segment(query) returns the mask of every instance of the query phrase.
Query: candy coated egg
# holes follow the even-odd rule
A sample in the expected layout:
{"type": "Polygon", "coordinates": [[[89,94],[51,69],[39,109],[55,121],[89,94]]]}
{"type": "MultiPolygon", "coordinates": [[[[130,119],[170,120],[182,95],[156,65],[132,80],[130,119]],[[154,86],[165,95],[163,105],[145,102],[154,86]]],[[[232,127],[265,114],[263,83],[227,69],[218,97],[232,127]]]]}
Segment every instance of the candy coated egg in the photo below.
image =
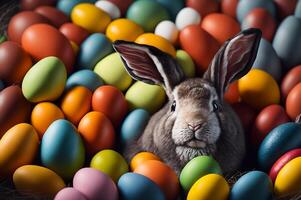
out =
{"type": "Polygon", "coordinates": [[[276,81],[274,80],[272,76],[265,72],[261,70],[257,69],[251,69],[248,74],[247,74],[241,78],[238,82],[239,92],[242,99],[244,101],[253,107],[257,109],[261,109],[271,104],[278,104],[280,100],[280,91],[276,81]]]}
{"type": "Polygon", "coordinates": [[[301,164],[301,157],[297,157],[286,164],[279,172],[275,181],[274,188],[274,192],[277,197],[288,196],[286,195],[294,194],[300,192],[301,188],[301,170],[300,172],[301,164]]]}
{"type": "Polygon", "coordinates": [[[187,77],[191,78],[195,76],[195,65],[191,57],[186,51],[180,49],[176,51],[176,59],[178,63],[181,67],[186,77],[187,77]]]}
{"type": "Polygon", "coordinates": [[[273,190],[272,183],[268,175],[263,172],[259,171],[251,171],[240,177],[237,181],[233,186],[230,193],[230,200],[255,200],[253,199],[261,200],[265,200],[272,199],[273,195],[273,190]]]}
{"type": "Polygon", "coordinates": [[[289,116],[292,120],[294,120],[300,115],[301,111],[300,98],[301,100],[301,83],[298,83],[297,85],[293,87],[291,91],[289,93],[286,99],[286,111],[289,116]]]}
{"type": "Polygon", "coordinates": [[[179,30],[183,30],[186,27],[190,25],[198,25],[200,23],[201,19],[201,17],[199,13],[194,9],[190,7],[186,7],[182,9],[178,12],[178,13],[176,17],[176,22],[175,20],[176,26],[179,30]]]}
{"type": "Polygon", "coordinates": [[[56,7],[68,16],[70,16],[73,8],[78,4],[86,2],[89,3],[93,3],[97,0],[71,0],[73,1],[67,0],[58,0],[57,3],[56,7]]]}
{"type": "Polygon", "coordinates": [[[94,155],[94,156],[91,161],[90,166],[106,174],[111,177],[111,179],[115,182],[117,182],[120,177],[121,176],[127,172],[128,172],[128,165],[124,158],[117,152],[113,150],[103,150],[94,155]]]}
{"type": "Polygon", "coordinates": [[[226,14],[236,19],[236,10],[239,0],[221,0],[221,9],[222,13],[226,14]]]}
{"type": "Polygon", "coordinates": [[[168,11],[159,3],[155,1],[145,0],[140,0],[132,3],[128,9],[125,17],[131,20],[138,24],[143,28],[145,32],[153,32],[157,24],[161,21],[165,20],[169,20],[170,17],[168,11]]]}
{"type": "Polygon", "coordinates": [[[104,34],[98,33],[94,33],[84,40],[80,47],[80,51],[77,59],[78,65],[82,68],[90,69],[92,70],[95,66],[97,62],[109,54],[113,51],[112,45],[110,41],[104,34]]]}
{"type": "Polygon", "coordinates": [[[43,135],[51,123],[59,119],[64,119],[64,115],[60,108],[55,105],[55,104],[48,102],[43,102],[36,105],[35,106],[32,111],[31,116],[31,123],[35,129],[38,133],[40,138],[41,139],[43,135]]]}
{"type": "Polygon", "coordinates": [[[117,19],[111,22],[108,26],[106,30],[106,35],[111,41],[122,40],[134,42],[136,38],[144,32],[144,31],[141,26],[140,26],[133,21],[128,19],[122,18],[121,19],[117,19]]]}
{"type": "Polygon", "coordinates": [[[92,91],[93,91],[100,86],[103,85],[103,81],[99,75],[92,71],[87,69],[88,70],[80,70],[74,73],[68,78],[66,83],[65,90],[68,90],[76,86],[83,86],[87,88],[92,91]]]}
{"type": "Polygon", "coordinates": [[[248,132],[253,125],[256,118],[257,114],[256,110],[244,102],[238,102],[231,105],[235,112],[238,116],[242,124],[245,131],[246,132],[248,132]]]}
{"type": "Polygon", "coordinates": [[[216,200],[214,199],[224,200],[228,199],[229,191],[230,189],[228,184],[224,178],[220,175],[216,174],[209,174],[205,176],[204,176],[195,182],[189,191],[187,198],[187,200],[196,200],[194,199],[203,200],[216,200]]]}
{"type": "Polygon", "coordinates": [[[147,200],[165,200],[164,195],[158,186],[152,181],[148,178],[142,175],[134,173],[127,173],[123,175],[122,175],[118,181],[118,186],[119,192],[121,199],[126,200],[138,200],[142,199],[147,200]]]}
{"type": "Polygon", "coordinates": [[[132,79],[125,69],[124,65],[118,53],[112,53],[101,60],[97,63],[94,69],[94,72],[100,76],[105,83],[105,84],[112,85],[119,89],[119,90],[124,91],[128,89],[132,82],[132,79]]]}
{"type": "Polygon", "coordinates": [[[89,3],[80,3],[75,6],[72,10],[71,15],[71,19],[73,23],[85,29],[91,33],[102,32],[102,34],[105,30],[105,29],[110,22],[111,20],[109,14],[108,14],[94,5],[89,3]]]}
{"type": "Polygon", "coordinates": [[[204,17],[208,14],[216,12],[218,12],[219,8],[219,4],[217,0],[187,0],[186,2],[186,6],[190,7],[194,9],[203,17],[204,17]]]}
{"type": "Polygon", "coordinates": [[[182,0],[172,0],[174,1],[166,0],[155,0],[158,2],[166,8],[168,12],[171,17],[172,21],[173,20],[175,19],[177,14],[184,6],[184,1],[182,0]]]}
{"type": "Polygon", "coordinates": [[[149,160],[156,160],[161,161],[161,159],[157,156],[150,152],[140,152],[134,156],[131,160],[130,165],[132,171],[133,171],[141,164],[149,160]]]}
{"type": "Polygon", "coordinates": [[[166,21],[162,21],[156,26],[155,31],[154,33],[166,39],[173,44],[176,44],[178,38],[178,34],[179,32],[175,24],[171,21],[165,20],[166,21]]]}
{"type": "Polygon", "coordinates": [[[159,110],[163,105],[165,101],[165,93],[164,89],[160,86],[147,84],[140,81],[137,81],[128,89],[125,95],[125,97],[129,105],[130,110],[141,108],[146,110],[151,114],[159,110]]]}
{"type": "Polygon", "coordinates": [[[34,11],[47,18],[54,26],[58,28],[63,24],[68,22],[69,20],[68,16],[67,16],[61,11],[53,7],[49,6],[38,6],[34,11]]]}
{"type": "Polygon", "coordinates": [[[85,151],[82,140],[79,135],[75,127],[68,120],[60,119],[53,122],[48,128],[44,134],[43,138],[42,138],[40,151],[41,163],[48,168],[54,171],[65,179],[71,179],[75,172],[79,169],[84,165],[85,155],[85,151]]]}
{"type": "Polygon", "coordinates": [[[114,4],[120,9],[121,15],[122,16],[124,16],[126,14],[128,7],[132,4],[133,0],[106,0],[112,2],[114,4]]]}
{"type": "Polygon", "coordinates": [[[47,57],[41,60],[34,65],[26,74],[23,80],[22,85],[22,92],[26,99],[32,102],[51,101],[56,100],[62,93],[64,91],[67,75],[66,69],[64,64],[61,60],[56,57],[47,57]]]}
{"type": "Polygon", "coordinates": [[[261,168],[268,171],[277,160],[278,158],[288,151],[301,147],[301,124],[292,122],[282,124],[273,129],[265,138],[261,144],[258,151],[258,162],[261,168]]]}
{"type": "Polygon", "coordinates": [[[59,29],[59,31],[65,35],[69,40],[74,42],[78,45],[82,45],[80,44],[89,36],[89,32],[88,32],[83,28],[72,23],[64,23],[59,29]]]}
{"type": "Polygon", "coordinates": [[[87,200],[83,194],[77,190],[72,187],[67,187],[65,188],[64,188],[57,193],[54,199],[55,200],[87,200]]]}
{"type": "Polygon", "coordinates": [[[128,142],[132,141],[138,138],[141,136],[150,118],[150,115],[146,110],[142,109],[135,109],[128,114],[124,120],[121,126],[120,132],[121,136],[121,140],[124,144],[128,142]]]}
{"type": "Polygon", "coordinates": [[[127,102],[122,92],[120,91],[116,88],[112,86],[102,86],[96,89],[93,94],[92,99],[92,107],[94,111],[98,111],[104,113],[111,120],[115,127],[117,127],[123,119],[127,112],[128,106],[127,107],[127,102]]]}
{"type": "Polygon", "coordinates": [[[95,169],[91,168],[81,168],[75,175],[73,179],[73,187],[81,193],[89,200],[99,200],[100,197],[104,197],[107,200],[118,200],[118,192],[117,188],[115,184],[110,178],[110,177],[103,173],[95,169]]]}
{"type": "Polygon", "coordinates": [[[56,193],[65,187],[65,184],[61,177],[59,177],[56,173],[51,170],[47,168],[35,165],[25,165],[21,167],[20,167],[14,172],[13,177],[13,181],[15,186],[17,190],[18,191],[22,193],[28,193],[40,196],[52,198],[54,197],[56,193]]]}
{"type": "Polygon", "coordinates": [[[298,0],[293,0],[289,1],[283,0],[274,0],[275,5],[276,5],[278,17],[279,15],[281,19],[282,19],[290,15],[293,15],[296,7],[297,5],[298,0]]]}
{"type": "Polygon", "coordinates": [[[20,12],[13,16],[9,22],[7,32],[9,40],[16,42],[21,43],[21,38],[24,31],[29,27],[34,24],[43,23],[50,23],[50,21],[45,17],[37,13],[30,11],[22,11],[24,12],[20,12]]]}
{"type": "Polygon", "coordinates": [[[31,164],[35,158],[39,147],[39,141],[38,136],[36,132],[30,124],[22,123],[14,126],[7,131],[3,136],[0,141],[0,168],[1,166],[0,177],[3,178],[12,174],[17,168],[27,164],[31,164]]]}
{"type": "Polygon", "coordinates": [[[240,100],[240,98],[238,88],[238,81],[234,81],[236,82],[231,83],[228,87],[225,93],[224,94],[224,99],[230,104],[238,103],[240,100]]]}
{"type": "Polygon", "coordinates": [[[39,6],[46,5],[55,5],[56,1],[57,0],[49,0],[45,1],[35,0],[22,0],[20,1],[21,5],[21,9],[24,10],[32,10],[39,6]]]}
{"type": "Polygon", "coordinates": [[[21,83],[23,78],[28,70],[32,67],[32,62],[31,58],[28,53],[25,52],[19,44],[14,42],[8,41],[7,41],[0,44],[0,76],[1,80],[2,80],[8,83],[8,84],[21,83]]]}
{"type": "Polygon", "coordinates": [[[297,65],[299,66],[294,67],[286,73],[286,74],[282,80],[281,87],[281,92],[283,99],[287,99],[286,98],[289,93],[297,84],[301,82],[301,65],[297,65]]]}
{"type": "Polygon", "coordinates": [[[169,54],[174,57],[176,56],[176,51],[174,47],[169,41],[162,37],[158,35],[156,35],[152,33],[143,33],[145,34],[141,34],[137,39],[136,37],[135,43],[141,44],[148,45],[156,47],[162,51],[169,54]]]}
{"type": "Polygon", "coordinates": [[[80,121],[78,126],[78,130],[82,137],[87,151],[89,154],[93,155],[99,151],[104,149],[108,149],[113,148],[115,139],[115,131],[113,126],[111,122],[103,113],[95,111],[86,114],[80,121]]]}
{"type": "Polygon", "coordinates": [[[113,3],[109,1],[106,1],[100,0],[95,3],[95,6],[101,9],[107,13],[108,14],[109,14],[111,19],[115,19],[120,18],[121,14],[119,9],[118,6],[117,6],[113,3]]]}
{"type": "Polygon", "coordinates": [[[222,171],[218,163],[210,156],[198,156],[189,161],[182,170],[180,174],[180,182],[183,189],[187,192],[188,192],[194,183],[200,178],[208,174],[222,174],[222,171]]]}
{"type": "Polygon", "coordinates": [[[210,34],[221,44],[225,43],[224,42],[238,34],[240,31],[240,26],[238,22],[233,18],[227,15],[219,13],[213,13],[208,15],[204,18],[203,19],[201,23],[201,27],[210,34]]]}
{"type": "Polygon", "coordinates": [[[22,47],[37,61],[49,56],[53,56],[57,57],[62,60],[66,67],[69,74],[72,70],[75,57],[74,56],[74,52],[70,43],[66,37],[60,32],[55,28],[49,25],[45,24],[36,24],[31,26],[25,30],[22,36],[22,47]]]}

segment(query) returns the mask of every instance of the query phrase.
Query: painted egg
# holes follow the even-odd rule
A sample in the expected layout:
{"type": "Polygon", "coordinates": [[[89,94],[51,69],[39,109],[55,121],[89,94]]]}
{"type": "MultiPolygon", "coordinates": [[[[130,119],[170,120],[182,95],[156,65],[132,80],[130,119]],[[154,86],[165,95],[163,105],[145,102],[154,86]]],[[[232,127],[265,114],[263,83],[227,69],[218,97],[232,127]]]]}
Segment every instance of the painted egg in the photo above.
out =
{"type": "Polygon", "coordinates": [[[103,81],[99,75],[94,72],[90,70],[79,70],[71,75],[67,80],[65,88],[65,90],[68,90],[76,86],[83,86],[87,88],[92,91],[97,90],[95,89],[103,85],[103,81]]]}
{"type": "Polygon", "coordinates": [[[219,8],[219,4],[217,0],[187,0],[186,2],[186,6],[193,8],[198,11],[199,14],[203,17],[211,13],[218,12],[219,8]]]}
{"type": "Polygon", "coordinates": [[[8,41],[7,41],[0,44],[0,79],[8,83],[9,84],[14,84],[21,83],[27,71],[31,68],[32,64],[32,62],[31,58],[28,53],[25,52],[20,45],[14,42],[8,41]]]}
{"type": "Polygon", "coordinates": [[[87,200],[83,194],[77,190],[72,187],[67,187],[63,189],[58,192],[55,197],[54,200],[87,200]]]}
{"type": "Polygon", "coordinates": [[[166,0],[155,0],[158,2],[166,8],[169,14],[170,15],[172,20],[174,20],[175,19],[177,14],[184,6],[184,2],[181,0],[172,0],[174,1],[166,0]]]}
{"type": "Polygon", "coordinates": [[[68,16],[70,16],[73,9],[77,4],[84,3],[95,3],[96,0],[71,0],[73,1],[67,0],[58,0],[57,3],[56,7],[68,16]]]}
{"type": "Polygon", "coordinates": [[[232,83],[231,82],[224,94],[224,100],[225,100],[230,104],[238,103],[240,101],[240,97],[238,87],[238,81],[236,81],[232,83]]]}
{"type": "Polygon", "coordinates": [[[107,13],[108,14],[109,14],[111,19],[115,19],[120,18],[121,14],[119,9],[118,6],[117,6],[113,3],[109,1],[106,1],[100,0],[95,3],[95,6],[101,9],[107,13]]]}
{"type": "Polygon", "coordinates": [[[44,135],[41,142],[41,149],[40,153],[41,159],[42,164],[48,168],[53,170],[59,175],[66,179],[71,179],[75,172],[79,169],[84,165],[85,155],[85,151],[83,143],[75,127],[68,121],[63,119],[60,119],[55,121],[49,126],[44,135]]]}
{"type": "Polygon", "coordinates": [[[119,19],[117,19],[111,22],[108,26],[106,30],[106,36],[113,42],[117,40],[122,40],[134,42],[138,36],[144,33],[144,31],[142,27],[131,20],[123,18],[119,19]]]}
{"type": "Polygon", "coordinates": [[[259,171],[252,171],[240,177],[237,181],[233,186],[230,193],[230,196],[229,200],[255,200],[253,199],[262,200],[271,200],[273,196],[273,188],[272,183],[268,175],[263,172],[259,171]]]}
{"type": "Polygon", "coordinates": [[[176,22],[176,26],[179,30],[183,30],[186,27],[190,25],[198,25],[200,23],[201,19],[201,17],[199,13],[194,9],[190,7],[186,7],[182,9],[178,12],[178,13],[176,17],[175,24],[176,22]]]}
{"type": "Polygon", "coordinates": [[[67,23],[69,20],[68,16],[67,16],[61,11],[51,6],[38,6],[34,11],[47,18],[54,26],[58,28],[65,23],[67,23]]]}
{"type": "Polygon", "coordinates": [[[51,6],[55,5],[56,1],[57,0],[49,0],[45,1],[35,0],[22,0],[20,1],[21,5],[21,9],[24,10],[32,10],[39,6],[45,5],[49,5],[51,6]]]}
{"type": "Polygon", "coordinates": [[[169,20],[170,17],[168,11],[159,3],[155,1],[143,0],[138,0],[140,1],[136,1],[131,4],[127,11],[126,18],[130,19],[131,20],[138,24],[143,28],[145,32],[153,32],[157,24],[161,21],[165,20],[169,20]]]}
{"type": "Polygon", "coordinates": [[[159,110],[163,105],[166,97],[164,89],[160,86],[155,85],[151,85],[138,81],[137,81],[128,89],[125,95],[125,97],[129,105],[130,110],[141,108],[146,110],[151,114],[152,114],[159,110]]]}
{"type": "Polygon", "coordinates": [[[221,0],[221,9],[222,13],[226,14],[236,19],[236,10],[239,0],[221,0]]]}
{"type": "Polygon", "coordinates": [[[178,34],[179,32],[176,26],[172,21],[166,20],[165,21],[161,21],[156,27],[154,32],[155,34],[160,36],[166,39],[173,44],[176,44],[178,39],[178,34]]]}
{"type": "Polygon", "coordinates": [[[113,148],[115,139],[115,131],[113,126],[111,122],[103,113],[95,111],[86,114],[80,121],[78,126],[78,130],[81,135],[85,145],[87,153],[93,155],[99,151],[104,149],[108,149],[113,148]]]}
{"type": "Polygon", "coordinates": [[[297,157],[286,164],[279,172],[275,181],[274,188],[274,192],[277,197],[281,197],[286,196],[293,194],[299,193],[301,190],[301,170],[300,172],[301,164],[301,157],[297,157]]]}
{"type": "Polygon", "coordinates": [[[89,3],[80,3],[75,6],[72,10],[71,15],[72,22],[77,25],[85,29],[91,33],[101,32],[102,34],[105,30],[105,29],[110,22],[111,20],[109,15],[104,11],[98,8],[94,5],[89,3]]]}
{"type": "Polygon", "coordinates": [[[121,13],[121,14],[123,17],[126,13],[128,9],[128,7],[132,4],[133,0],[106,0],[112,2],[114,4],[120,9],[121,13]]]}
{"type": "Polygon", "coordinates": [[[26,99],[32,102],[51,101],[56,100],[63,93],[67,77],[66,69],[64,64],[61,60],[56,57],[46,57],[35,64],[26,74],[23,80],[22,85],[22,92],[26,99]]]}
{"type": "Polygon", "coordinates": [[[222,171],[219,165],[212,157],[208,156],[198,156],[189,161],[182,170],[180,176],[180,182],[183,189],[187,192],[188,192],[194,183],[200,178],[208,174],[222,174],[222,171]]]}
{"type": "Polygon", "coordinates": [[[257,114],[256,110],[249,105],[244,102],[238,102],[231,105],[235,112],[238,116],[242,124],[245,131],[246,132],[248,132],[252,127],[256,118],[257,114]]]}
{"type": "Polygon", "coordinates": [[[251,69],[249,72],[238,81],[239,93],[243,101],[244,101],[253,107],[257,109],[261,109],[271,104],[278,104],[280,100],[280,92],[279,87],[277,83],[273,78],[273,77],[264,71],[257,69],[251,69]]]}
{"type": "Polygon", "coordinates": [[[122,175],[118,181],[118,184],[119,194],[122,200],[140,200],[142,199],[147,200],[163,200],[165,199],[164,195],[158,186],[152,181],[148,178],[142,175],[134,173],[127,173],[123,175],[122,175]]]}
{"type": "Polygon", "coordinates": [[[297,84],[301,82],[301,65],[297,65],[299,66],[294,67],[289,71],[286,74],[282,80],[281,87],[281,92],[283,99],[287,99],[286,98],[289,93],[297,84]]]}
{"type": "Polygon", "coordinates": [[[201,200],[212,199],[227,200],[229,195],[229,191],[230,189],[228,184],[224,178],[220,175],[216,174],[209,174],[204,176],[195,182],[189,191],[187,198],[187,200],[193,200],[197,199],[201,200]]]}
{"type": "Polygon", "coordinates": [[[286,111],[289,116],[292,120],[294,120],[300,115],[301,111],[300,98],[301,100],[301,83],[298,83],[297,85],[293,87],[291,91],[289,93],[286,99],[286,111]]]}
{"type": "Polygon", "coordinates": [[[89,32],[88,32],[83,28],[72,23],[66,23],[61,26],[60,25],[59,31],[65,35],[69,40],[74,42],[78,45],[82,45],[80,44],[89,36],[89,32]]]}
{"type": "Polygon", "coordinates": [[[140,137],[142,134],[150,118],[150,115],[146,110],[142,109],[136,109],[132,111],[126,116],[126,117],[123,122],[120,129],[120,135],[122,143],[126,143],[134,140],[140,137]]]}
{"type": "Polygon", "coordinates": [[[82,68],[91,69],[91,70],[95,67],[96,63],[109,54],[113,51],[112,45],[110,41],[104,34],[99,33],[96,33],[92,34],[82,43],[80,47],[80,51],[77,59],[78,65],[82,68]]]}
{"type": "Polygon", "coordinates": [[[124,65],[118,53],[112,53],[101,60],[97,63],[94,69],[94,72],[100,76],[105,83],[105,84],[112,85],[119,89],[119,90],[124,91],[128,89],[132,82],[132,79],[125,69],[124,65]]]}
{"type": "Polygon", "coordinates": [[[20,193],[28,193],[40,196],[52,198],[54,197],[56,193],[65,187],[65,184],[61,177],[59,177],[56,173],[51,170],[47,168],[35,165],[25,165],[21,167],[20,167],[14,172],[13,177],[13,181],[16,188],[20,193]]]}
{"type": "Polygon", "coordinates": [[[278,159],[281,156],[288,151],[301,147],[301,124],[292,122],[282,124],[272,130],[265,138],[261,144],[259,148],[258,155],[258,162],[261,168],[265,170],[269,170],[272,166],[278,159]]]}
{"type": "Polygon", "coordinates": [[[240,26],[238,22],[233,18],[227,15],[219,13],[208,14],[201,22],[201,27],[210,34],[221,44],[225,43],[224,42],[238,34],[240,31],[240,26]]]}
{"type": "Polygon", "coordinates": [[[3,178],[7,176],[12,174],[17,168],[27,164],[31,164],[35,158],[39,147],[39,140],[38,135],[34,129],[30,124],[22,123],[14,126],[7,131],[3,136],[0,141],[0,166],[1,170],[0,173],[0,177],[3,178]]]}
{"type": "Polygon", "coordinates": [[[176,173],[167,165],[157,160],[149,160],[142,163],[135,168],[134,173],[137,173],[145,176],[152,180],[155,184],[157,184],[164,193],[167,200],[171,200],[176,199],[177,195],[178,197],[180,187],[179,186],[179,182],[176,173]]]}
{"type": "Polygon", "coordinates": [[[31,123],[37,132],[38,132],[40,139],[44,136],[43,135],[51,123],[59,119],[64,119],[64,115],[60,108],[55,105],[55,104],[48,102],[44,102],[37,104],[33,109],[31,115],[31,123]]]}
{"type": "Polygon", "coordinates": [[[195,76],[195,65],[192,58],[191,57],[186,51],[180,49],[176,51],[176,59],[178,63],[181,67],[186,77],[187,77],[191,78],[195,76]]]}
{"type": "Polygon", "coordinates": [[[140,165],[145,162],[149,160],[156,160],[161,161],[161,159],[157,156],[150,152],[140,152],[134,156],[131,160],[130,165],[132,171],[133,171],[140,165]]]}
{"type": "Polygon", "coordinates": [[[64,96],[61,103],[61,108],[67,119],[73,123],[75,125],[77,125],[83,116],[90,111],[91,106],[92,92],[88,89],[85,87],[81,86],[77,86],[67,91],[67,92],[64,96]]]}
{"type": "Polygon", "coordinates": [[[278,17],[279,15],[281,19],[283,19],[288,16],[291,15],[293,15],[296,7],[297,5],[298,0],[293,0],[289,1],[283,0],[274,0],[275,5],[276,5],[278,17]]]}
{"type": "Polygon", "coordinates": [[[81,193],[89,200],[99,200],[100,197],[105,197],[106,200],[118,200],[118,192],[117,188],[115,184],[110,178],[110,177],[103,173],[95,169],[91,168],[81,168],[75,175],[73,179],[73,187],[81,193]]]}
{"type": "Polygon", "coordinates": [[[124,174],[128,172],[128,165],[124,158],[117,152],[113,150],[103,150],[94,155],[94,156],[91,161],[90,166],[106,174],[111,177],[111,179],[115,182],[117,182],[120,177],[124,174]]]}

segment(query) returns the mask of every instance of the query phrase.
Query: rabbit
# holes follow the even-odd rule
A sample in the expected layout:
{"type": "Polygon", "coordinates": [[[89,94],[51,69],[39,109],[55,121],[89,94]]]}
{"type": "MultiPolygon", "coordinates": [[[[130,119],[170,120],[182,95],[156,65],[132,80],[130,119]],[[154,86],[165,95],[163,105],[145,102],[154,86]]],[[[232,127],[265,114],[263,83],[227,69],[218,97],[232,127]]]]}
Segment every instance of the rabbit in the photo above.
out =
{"type": "Polygon", "coordinates": [[[245,75],[251,68],[256,57],[261,36],[261,31],[258,29],[248,29],[241,32],[230,40],[226,41],[216,54],[208,68],[201,78],[186,78],[182,70],[173,57],[152,46],[138,44],[131,42],[117,40],[113,44],[115,51],[118,52],[124,64],[125,68],[132,78],[150,84],[154,84],[161,85],[165,90],[169,100],[161,109],[152,116],[141,136],[136,140],[126,145],[124,153],[126,158],[129,160],[137,153],[143,151],[151,152],[158,156],[179,174],[182,168],[192,159],[197,156],[204,155],[210,155],[218,161],[224,173],[230,173],[238,169],[245,154],[245,139],[243,129],[240,121],[238,117],[232,109],[223,99],[224,92],[229,84],[245,75]]]}

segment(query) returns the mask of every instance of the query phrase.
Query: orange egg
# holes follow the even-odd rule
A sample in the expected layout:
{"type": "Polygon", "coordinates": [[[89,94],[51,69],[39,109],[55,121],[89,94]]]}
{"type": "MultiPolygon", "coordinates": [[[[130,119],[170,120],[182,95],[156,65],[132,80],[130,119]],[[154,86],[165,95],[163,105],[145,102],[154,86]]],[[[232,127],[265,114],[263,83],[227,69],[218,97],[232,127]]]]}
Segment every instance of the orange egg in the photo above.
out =
{"type": "Polygon", "coordinates": [[[286,74],[282,81],[281,86],[281,91],[283,99],[285,99],[291,90],[294,86],[301,82],[301,65],[294,67],[289,71],[286,74]]]}
{"type": "Polygon", "coordinates": [[[218,1],[214,0],[187,0],[186,2],[186,6],[193,8],[199,12],[199,14],[203,17],[211,13],[217,12],[219,9],[219,5],[218,1]]]}
{"type": "Polygon", "coordinates": [[[222,13],[226,14],[234,18],[236,18],[236,10],[239,0],[221,0],[221,9],[222,13]]]}
{"type": "Polygon", "coordinates": [[[78,45],[79,45],[89,36],[89,32],[83,28],[75,24],[71,23],[65,23],[60,27],[59,31],[65,35],[68,39],[74,42],[78,45]]]}
{"type": "Polygon", "coordinates": [[[68,91],[63,98],[61,105],[61,108],[65,115],[67,119],[73,123],[73,124],[77,125],[83,116],[90,111],[91,106],[92,92],[88,89],[86,87],[80,86],[76,86],[68,91]]]}
{"type": "Polygon", "coordinates": [[[231,104],[236,103],[240,101],[240,97],[238,87],[238,82],[236,81],[232,83],[231,83],[228,88],[224,95],[224,99],[229,103],[231,104]]]}
{"type": "Polygon", "coordinates": [[[43,102],[38,104],[37,104],[32,111],[31,116],[31,123],[35,129],[38,133],[40,138],[41,139],[43,135],[49,126],[52,122],[58,119],[64,119],[64,115],[60,108],[55,105],[55,104],[48,102],[43,102]]]}
{"type": "Polygon", "coordinates": [[[293,15],[296,7],[296,5],[298,1],[299,0],[274,0],[274,2],[276,6],[278,12],[276,13],[279,14],[280,18],[283,19],[288,16],[291,15],[293,15]]]}
{"type": "Polygon", "coordinates": [[[286,111],[289,116],[292,120],[295,120],[297,116],[301,114],[301,83],[298,83],[289,93],[286,100],[286,111]]]}
{"type": "Polygon", "coordinates": [[[93,155],[99,151],[105,149],[110,149],[114,147],[115,133],[114,128],[111,122],[103,113],[95,111],[93,111],[88,113],[83,117],[79,123],[78,127],[78,131],[79,131],[85,144],[86,149],[89,154],[93,155]]]}
{"type": "Polygon", "coordinates": [[[53,25],[58,28],[63,24],[69,21],[68,15],[67,17],[63,12],[59,10],[54,7],[50,6],[40,6],[36,8],[35,11],[36,12],[45,17],[48,18],[53,25]]]}
{"type": "Polygon", "coordinates": [[[221,44],[222,44],[229,39],[233,37],[240,32],[240,24],[233,18],[225,14],[217,13],[207,15],[201,22],[201,27],[210,34],[221,44]]]}
{"type": "Polygon", "coordinates": [[[179,193],[179,182],[176,173],[167,165],[157,160],[149,160],[139,165],[135,168],[134,173],[137,173],[143,175],[147,177],[157,184],[165,194],[167,200],[173,200],[177,198],[179,193]]]}
{"type": "Polygon", "coordinates": [[[132,171],[133,171],[141,164],[149,160],[156,160],[161,161],[161,159],[157,156],[152,153],[148,152],[141,152],[137,154],[131,159],[130,166],[132,171]]]}

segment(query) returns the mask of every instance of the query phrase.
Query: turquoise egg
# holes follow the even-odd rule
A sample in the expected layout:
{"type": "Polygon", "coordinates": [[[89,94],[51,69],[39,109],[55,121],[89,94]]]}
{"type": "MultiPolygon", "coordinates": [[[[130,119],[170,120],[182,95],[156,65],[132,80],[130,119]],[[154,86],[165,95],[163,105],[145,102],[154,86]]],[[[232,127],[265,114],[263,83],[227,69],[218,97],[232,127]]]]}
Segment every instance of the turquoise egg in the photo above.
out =
{"type": "Polygon", "coordinates": [[[148,178],[142,175],[134,173],[127,173],[123,175],[122,175],[118,181],[118,184],[119,194],[122,200],[142,200],[140,199],[147,200],[163,200],[165,199],[164,195],[158,186],[152,181],[148,178]]]}
{"type": "Polygon", "coordinates": [[[83,167],[85,158],[85,151],[82,140],[78,133],[76,129],[72,124],[72,123],[64,119],[60,119],[53,122],[48,128],[42,138],[41,145],[41,150],[40,154],[42,164],[48,168],[54,171],[61,176],[66,179],[72,178],[76,171],[83,167]]]}
{"type": "Polygon", "coordinates": [[[298,1],[296,6],[294,15],[299,18],[301,18],[301,1],[298,1]]]}
{"type": "Polygon", "coordinates": [[[74,73],[68,78],[66,84],[65,89],[68,90],[76,86],[83,86],[93,91],[100,86],[104,85],[103,84],[103,81],[100,76],[93,71],[87,69],[85,70],[81,70],[74,73]]]}
{"type": "Polygon", "coordinates": [[[229,200],[272,200],[273,198],[273,188],[272,183],[268,175],[263,172],[259,171],[251,171],[239,178],[237,182],[234,184],[230,193],[230,197],[229,200]]]}
{"type": "Polygon", "coordinates": [[[86,2],[89,3],[94,3],[97,1],[95,0],[58,0],[56,8],[58,9],[64,13],[68,16],[70,16],[72,10],[77,4],[86,2]]]}
{"type": "Polygon", "coordinates": [[[112,45],[110,41],[104,34],[100,33],[94,33],[84,40],[85,41],[81,44],[77,62],[78,66],[83,69],[93,69],[97,63],[99,61],[113,51],[112,45]]]}
{"type": "Polygon", "coordinates": [[[175,19],[177,14],[184,6],[184,1],[182,0],[172,0],[174,1],[166,0],[155,0],[158,2],[166,8],[170,15],[173,21],[175,19]]]}
{"type": "Polygon", "coordinates": [[[121,137],[122,143],[126,143],[127,142],[138,138],[143,132],[150,118],[150,115],[146,110],[142,109],[135,109],[127,115],[121,126],[121,137]]]}
{"type": "Polygon", "coordinates": [[[292,122],[282,124],[273,129],[265,138],[261,144],[258,151],[258,162],[261,168],[266,171],[270,169],[275,162],[285,153],[291,150],[301,147],[301,124],[292,122]]]}

